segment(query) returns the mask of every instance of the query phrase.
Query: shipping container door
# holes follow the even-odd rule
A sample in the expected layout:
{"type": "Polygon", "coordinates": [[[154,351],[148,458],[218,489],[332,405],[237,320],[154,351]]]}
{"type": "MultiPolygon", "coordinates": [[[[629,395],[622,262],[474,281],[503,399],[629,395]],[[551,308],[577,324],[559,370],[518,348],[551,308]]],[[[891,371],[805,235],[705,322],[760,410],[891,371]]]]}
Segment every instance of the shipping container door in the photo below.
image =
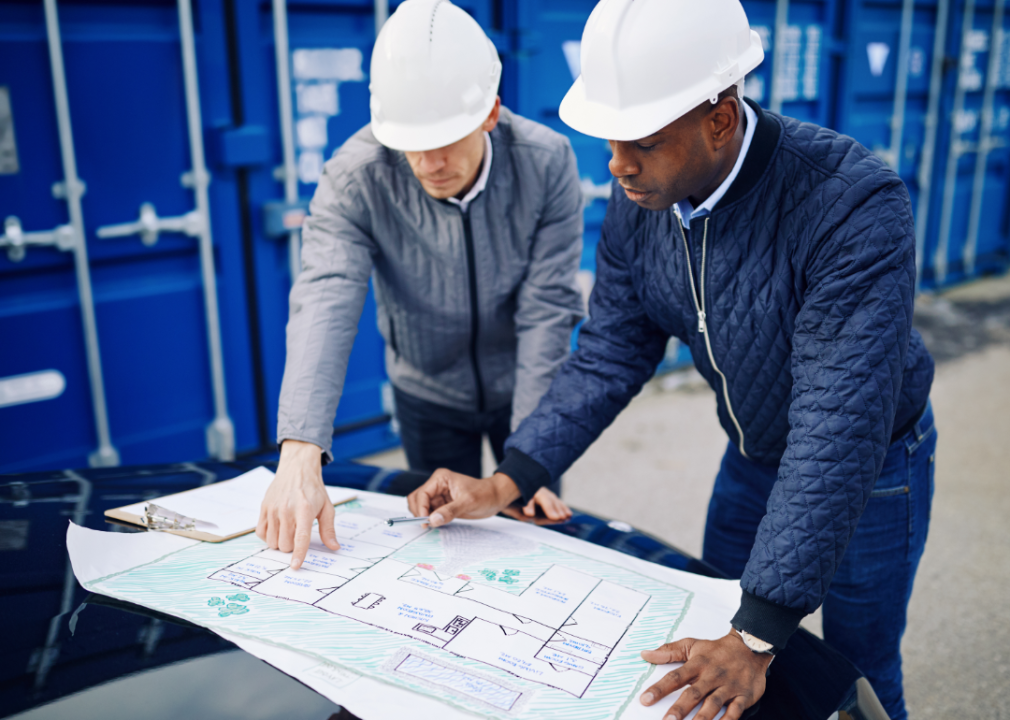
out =
{"type": "Polygon", "coordinates": [[[944,86],[937,144],[923,282],[925,287],[940,287],[969,279],[982,273],[1004,270],[1010,258],[1010,234],[1008,230],[1008,193],[1010,189],[1010,154],[1007,149],[1010,133],[1010,51],[1004,2],[952,2],[950,25],[949,76],[944,86]]]}
{"type": "Polygon", "coordinates": [[[839,87],[835,129],[855,138],[895,168],[908,187],[914,209],[918,207],[922,162],[928,161],[926,129],[937,22],[937,2],[915,2],[911,18],[905,66],[901,68],[903,1],[877,2],[860,0],[848,4],[846,22],[846,60],[839,87]],[[903,99],[897,92],[903,81],[907,89],[903,99]],[[903,121],[897,129],[892,122],[895,117],[903,121]]]}
{"type": "MultiPolygon", "coordinates": [[[[97,228],[138,221],[144,203],[163,218],[182,217],[194,209],[194,192],[181,181],[191,168],[177,6],[172,1],[134,3],[63,3],[58,6],[71,122],[79,176],[87,186],[82,205],[111,435],[123,463],[195,460],[208,456],[206,429],[214,418],[206,319],[196,239],[176,231],[160,234],[153,245],[144,245],[139,235],[99,240],[97,228]]],[[[77,291],[70,254],[51,247],[30,248],[18,263],[0,254],[0,378],[54,369],[65,378],[65,389],[55,398],[0,408],[0,472],[85,465],[96,441],[77,291]]],[[[52,186],[63,178],[42,2],[0,5],[0,83],[9,102],[18,161],[0,174],[0,218],[17,217],[25,232],[51,229],[68,221],[66,202],[54,197],[52,186]]],[[[225,177],[214,177],[210,189],[228,389],[239,449],[255,444],[245,305],[232,301],[243,296],[234,184],[225,177]]],[[[214,0],[204,1],[195,25],[205,126],[230,123],[226,78],[213,71],[223,67],[223,48],[204,37],[220,28],[221,6],[214,0]]]]}
{"type": "Polygon", "coordinates": [[[751,26],[762,38],[765,55],[763,63],[750,74],[746,81],[745,94],[763,107],[797,119],[825,126],[830,124],[833,102],[832,90],[839,60],[833,49],[837,32],[838,0],[742,0],[751,26]],[[781,32],[777,33],[778,20],[785,20],[781,32]],[[778,84],[778,103],[774,94],[775,80],[778,84]]]}

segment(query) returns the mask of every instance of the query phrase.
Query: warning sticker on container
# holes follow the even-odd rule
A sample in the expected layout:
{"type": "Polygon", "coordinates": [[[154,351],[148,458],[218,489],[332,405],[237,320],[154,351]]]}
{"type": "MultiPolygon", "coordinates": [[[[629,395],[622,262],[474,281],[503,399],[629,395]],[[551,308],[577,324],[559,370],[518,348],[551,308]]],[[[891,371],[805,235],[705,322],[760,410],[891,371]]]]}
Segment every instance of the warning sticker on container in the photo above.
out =
{"type": "Polygon", "coordinates": [[[14,131],[12,110],[10,100],[9,89],[5,86],[0,86],[0,174],[15,174],[19,172],[19,166],[14,131]]]}

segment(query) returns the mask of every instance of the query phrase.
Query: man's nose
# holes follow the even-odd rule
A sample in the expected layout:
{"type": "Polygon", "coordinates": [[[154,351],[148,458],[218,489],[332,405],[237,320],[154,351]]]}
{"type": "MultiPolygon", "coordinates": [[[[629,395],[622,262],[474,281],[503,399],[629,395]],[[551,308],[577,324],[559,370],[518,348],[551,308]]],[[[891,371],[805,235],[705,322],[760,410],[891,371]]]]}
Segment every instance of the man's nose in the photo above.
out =
{"type": "Polygon", "coordinates": [[[443,153],[436,151],[429,151],[421,154],[420,170],[425,174],[432,174],[437,172],[444,168],[445,164],[445,157],[443,153]]]}
{"type": "Polygon", "coordinates": [[[640,167],[630,150],[633,143],[618,141],[611,141],[612,157],[609,163],[609,167],[610,171],[614,177],[618,178],[636,175],[640,173],[640,167]]]}

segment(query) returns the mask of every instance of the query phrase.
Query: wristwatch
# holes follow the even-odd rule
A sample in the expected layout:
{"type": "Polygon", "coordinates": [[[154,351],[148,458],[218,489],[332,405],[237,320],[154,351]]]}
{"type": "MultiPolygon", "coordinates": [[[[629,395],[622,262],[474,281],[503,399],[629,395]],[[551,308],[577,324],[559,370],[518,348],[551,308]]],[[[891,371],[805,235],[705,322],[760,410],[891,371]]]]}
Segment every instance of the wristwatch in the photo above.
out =
{"type": "Polygon", "coordinates": [[[750,650],[756,654],[768,655],[775,656],[775,649],[773,644],[762,640],[747,632],[738,628],[734,628],[744,643],[750,650]]]}

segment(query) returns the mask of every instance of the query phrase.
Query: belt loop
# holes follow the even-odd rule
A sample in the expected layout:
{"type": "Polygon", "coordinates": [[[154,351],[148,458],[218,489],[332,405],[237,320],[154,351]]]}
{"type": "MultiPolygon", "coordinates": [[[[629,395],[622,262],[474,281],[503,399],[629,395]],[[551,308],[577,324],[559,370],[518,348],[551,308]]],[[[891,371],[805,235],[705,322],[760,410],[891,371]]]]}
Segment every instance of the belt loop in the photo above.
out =
{"type": "Polygon", "coordinates": [[[927,403],[923,411],[920,416],[916,421],[913,428],[916,438],[915,443],[909,443],[909,449],[913,445],[917,446],[921,444],[930,428],[923,428],[924,421],[927,416],[931,416],[931,400],[927,400],[927,403]]]}

